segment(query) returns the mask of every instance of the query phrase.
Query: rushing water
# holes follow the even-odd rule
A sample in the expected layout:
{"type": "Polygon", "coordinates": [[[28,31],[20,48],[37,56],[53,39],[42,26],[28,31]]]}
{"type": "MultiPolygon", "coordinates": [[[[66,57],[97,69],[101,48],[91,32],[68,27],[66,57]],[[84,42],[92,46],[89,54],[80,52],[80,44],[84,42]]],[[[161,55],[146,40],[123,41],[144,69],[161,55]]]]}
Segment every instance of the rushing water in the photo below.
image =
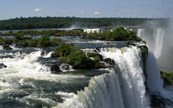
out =
{"type": "Polygon", "coordinates": [[[9,51],[3,50],[1,47],[0,52],[0,62],[4,63],[7,67],[8,68],[1,69],[0,74],[0,108],[51,108],[49,107],[54,106],[58,103],[61,103],[64,99],[70,97],[79,90],[82,90],[86,85],[87,87],[90,77],[107,72],[104,70],[100,70],[82,71],[82,70],[71,72],[65,73],[61,72],[58,74],[53,74],[50,70],[50,68],[40,63],[40,58],[45,58],[43,59],[49,58],[51,53],[47,55],[43,56],[41,54],[42,51],[39,49],[32,50],[27,52],[22,49],[14,48],[13,47],[13,51],[9,51]],[[67,94],[69,93],[72,95],[64,95],[67,94]]]}
{"type": "MultiPolygon", "coordinates": [[[[150,95],[155,95],[162,98],[167,101],[165,102],[167,106],[163,106],[168,108],[173,106],[173,99],[172,92],[163,88],[163,82],[160,76],[159,69],[155,57],[150,51],[146,59],[146,72],[144,72],[144,66],[141,55],[141,50],[136,46],[129,46],[124,43],[116,43],[106,42],[110,44],[105,44],[105,42],[100,42],[99,41],[100,45],[95,45],[93,41],[88,41],[87,49],[92,47],[91,51],[96,50],[105,58],[111,58],[115,63],[115,67],[111,68],[96,70],[75,70],[72,72],[62,72],[52,73],[50,67],[42,61],[49,61],[50,59],[51,51],[47,54],[43,55],[41,49],[22,49],[14,47],[12,51],[2,50],[4,49],[0,48],[0,62],[5,64],[8,67],[1,69],[0,74],[0,108],[65,108],[148,108],[152,107],[151,102],[150,95]]],[[[76,45],[84,45],[81,47],[85,48],[86,43],[79,43],[77,40],[76,45]]]]}
{"type": "Polygon", "coordinates": [[[129,48],[126,47],[122,49],[121,50],[117,48],[102,48],[100,54],[101,54],[106,58],[110,58],[114,60],[116,65],[113,69],[109,69],[110,73],[106,73],[102,75],[98,76],[95,77],[90,80],[89,87],[87,87],[82,91],[78,92],[78,94],[72,98],[71,99],[67,99],[62,103],[58,105],[59,107],[66,108],[119,108],[148,108],[150,105],[149,98],[146,93],[146,88],[144,83],[145,81],[144,73],[141,64],[141,55],[140,51],[137,47],[133,47],[129,48]]]}
{"type": "Polygon", "coordinates": [[[94,108],[148,108],[152,107],[151,102],[150,95],[155,95],[164,100],[166,105],[162,106],[158,106],[158,108],[162,108],[164,107],[171,108],[173,105],[173,92],[167,90],[163,88],[163,82],[161,78],[157,62],[152,52],[149,52],[146,61],[146,77],[144,74],[141,57],[141,52],[139,51],[141,50],[136,47],[125,47],[120,49],[116,48],[102,48],[100,52],[101,56],[102,54],[104,58],[110,58],[114,60],[116,65],[115,65],[114,69],[108,69],[110,73],[106,73],[99,76],[97,76],[91,79],[89,83],[89,86],[84,88],[84,90],[79,92],[71,98],[66,99],[65,101],[57,106],[59,108],[94,108]],[[147,92],[147,88],[149,88],[149,95],[147,92]]]}

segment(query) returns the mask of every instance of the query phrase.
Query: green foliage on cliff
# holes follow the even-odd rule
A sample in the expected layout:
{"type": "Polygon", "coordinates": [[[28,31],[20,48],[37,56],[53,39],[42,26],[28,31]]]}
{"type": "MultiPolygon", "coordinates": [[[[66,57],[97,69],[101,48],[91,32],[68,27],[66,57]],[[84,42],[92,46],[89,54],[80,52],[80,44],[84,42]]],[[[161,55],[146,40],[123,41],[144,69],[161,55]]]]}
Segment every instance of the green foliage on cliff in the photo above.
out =
{"type": "Polygon", "coordinates": [[[63,57],[62,60],[67,63],[73,66],[74,69],[89,69],[94,68],[94,61],[90,59],[86,55],[82,50],[77,50],[79,51],[74,51],[67,56],[68,57],[63,57]]]}
{"type": "Polygon", "coordinates": [[[145,44],[144,46],[140,46],[141,52],[143,57],[144,56],[148,53],[148,48],[145,44]]]}
{"type": "Polygon", "coordinates": [[[81,50],[79,48],[75,47],[71,44],[61,43],[57,49],[53,52],[52,57],[65,57],[72,53],[72,52],[79,51],[81,50]]]}
{"type": "Polygon", "coordinates": [[[87,54],[82,50],[80,48],[76,47],[71,44],[63,43],[61,43],[57,49],[52,53],[51,57],[55,58],[57,57],[61,57],[61,60],[73,66],[74,69],[85,69],[100,68],[105,68],[105,65],[101,63],[100,62],[101,58],[100,60],[100,55],[96,54],[95,55],[91,54],[87,54]],[[95,58],[93,59],[89,58],[91,57],[95,58]],[[91,56],[86,56],[89,55],[91,56]]]}
{"type": "Polygon", "coordinates": [[[165,83],[169,85],[173,86],[173,72],[161,72],[161,75],[164,80],[164,84],[165,83]]]}

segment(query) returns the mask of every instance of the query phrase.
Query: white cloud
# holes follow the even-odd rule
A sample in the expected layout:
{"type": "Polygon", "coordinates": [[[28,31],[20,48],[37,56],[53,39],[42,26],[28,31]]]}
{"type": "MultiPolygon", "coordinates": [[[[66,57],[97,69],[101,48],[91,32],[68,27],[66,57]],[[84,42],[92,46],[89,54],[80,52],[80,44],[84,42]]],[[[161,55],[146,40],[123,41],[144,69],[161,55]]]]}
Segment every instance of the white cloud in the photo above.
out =
{"type": "Polygon", "coordinates": [[[92,14],[96,15],[100,15],[102,13],[98,11],[96,11],[92,14]]]}
{"type": "Polygon", "coordinates": [[[35,12],[38,12],[43,11],[41,9],[37,8],[34,9],[35,12]]]}

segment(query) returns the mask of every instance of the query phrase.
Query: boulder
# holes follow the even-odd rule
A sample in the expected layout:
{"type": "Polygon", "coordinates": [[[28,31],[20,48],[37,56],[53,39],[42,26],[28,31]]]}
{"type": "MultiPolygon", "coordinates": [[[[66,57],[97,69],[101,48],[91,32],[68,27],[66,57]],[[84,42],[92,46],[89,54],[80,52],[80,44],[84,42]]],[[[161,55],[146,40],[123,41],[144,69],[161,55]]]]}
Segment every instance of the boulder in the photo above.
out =
{"type": "Polygon", "coordinates": [[[104,59],[104,63],[105,62],[108,64],[113,65],[111,66],[115,65],[115,64],[114,60],[110,59],[111,58],[108,58],[104,59]]]}
{"type": "Polygon", "coordinates": [[[97,46],[96,51],[100,52],[100,47],[99,49],[97,46]]]}
{"type": "Polygon", "coordinates": [[[41,63],[41,64],[46,66],[50,68],[51,72],[56,73],[56,72],[60,72],[60,71],[59,67],[62,63],[59,58],[55,59],[51,58],[47,58],[41,57],[40,58],[39,57],[37,61],[41,63]]]}
{"type": "Polygon", "coordinates": [[[56,72],[60,71],[59,66],[60,65],[51,65],[50,69],[51,69],[52,72],[56,72]]]}
{"type": "Polygon", "coordinates": [[[69,70],[70,69],[70,65],[65,63],[63,63],[60,65],[60,69],[63,70],[69,70]]]}
{"type": "Polygon", "coordinates": [[[0,69],[6,68],[7,66],[2,63],[0,63],[0,69]]]}
{"type": "Polygon", "coordinates": [[[62,72],[73,71],[73,70],[72,66],[66,63],[62,63],[59,67],[59,68],[62,72]]]}
{"type": "Polygon", "coordinates": [[[2,49],[8,50],[12,50],[12,48],[7,44],[6,44],[2,46],[4,48],[2,49]]]}

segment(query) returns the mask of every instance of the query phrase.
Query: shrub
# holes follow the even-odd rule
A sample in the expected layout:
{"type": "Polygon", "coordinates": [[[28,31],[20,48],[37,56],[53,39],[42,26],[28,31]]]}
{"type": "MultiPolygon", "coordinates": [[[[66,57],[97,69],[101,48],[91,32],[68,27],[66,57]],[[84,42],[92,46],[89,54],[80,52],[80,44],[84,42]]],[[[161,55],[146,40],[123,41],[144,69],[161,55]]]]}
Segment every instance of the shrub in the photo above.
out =
{"type": "Polygon", "coordinates": [[[77,51],[81,50],[80,49],[76,47],[75,47],[71,44],[61,43],[57,49],[56,49],[52,55],[52,57],[60,57],[67,56],[71,53],[77,51]]]}
{"type": "Polygon", "coordinates": [[[0,45],[3,45],[4,43],[4,39],[0,37],[0,45]]]}
{"type": "Polygon", "coordinates": [[[39,38],[38,42],[38,46],[42,48],[45,48],[51,46],[50,40],[48,36],[45,35],[43,36],[40,38],[39,38]]]}
{"type": "Polygon", "coordinates": [[[147,46],[140,46],[143,57],[144,56],[148,53],[148,49],[147,46]]]}
{"type": "Polygon", "coordinates": [[[24,36],[19,34],[16,34],[15,37],[16,42],[17,41],[25,39],[24,38],[24,36]]]}
{"type": "Polygon", "coordinates": [[[71,44],[61,43],[59,46],[54,52],[51,56],[54,57],[62,57],[62,59],[61,60],[73,66],[74,69],[85,69],[100,68],[104,68],[106,67],[105,64],[99,62],[102,60],[102,56],[98,54],[94,53],[88,53],[86,56],[85,52],[80,49],[81,48],[75,47],[71,44]],[[90,57],[92,57],[95,59],[90,59],[90,57]]]}
{"type": "Polygon", "coordinates": [[[129,36],[128,30],[127,32],[123,27],[119,27],[121,28],[118,28],[114,30],[113,29],[112,37],[113,39],[118,41],[127,40],[127,39],[129,36]]]}
{"type": "Polygon", "coordinates": [[[60,41],[58,38],[55,38],[51,40],[50,41],[52,47],[57,46],[59,45],[60,41]]]}
{"type": "Polygon", "coordinates": [[[164,84],[165,83],[169,85],[172,85],[173,87],[173,72],[167,73],[169,72],[161,72],[161,75],[164,80],[164,84]]]}
{"type": "Polygon", "coordinates": [[[21,40],[17,42],[17,46],[20,47],[27,47],[28,46],[28,42],[25,40],[21,40]]]}
{"type": "Polygon", "coordinates": [[[27,41],[28,45],[28,47],[37,47],[38,45],[38,40],[32,39],[27,41]]]}
{"type": "Polygon", "coordinates": [[[94,61],[90,59],[88,59],[90,58],[86,56],[84,52],[80,50],[81,51],[77,51],[70,53],[67,57],[63,57],[62,60],[69,64],[73,66],[74,69],[90,69],[94,67],[94,61]]]}
{"type": "Polygon", "coordinates": [[[5,45],[6,44],[12,44],[14,41],[14,39],[6,38],[4,40],[5,45]]]}

